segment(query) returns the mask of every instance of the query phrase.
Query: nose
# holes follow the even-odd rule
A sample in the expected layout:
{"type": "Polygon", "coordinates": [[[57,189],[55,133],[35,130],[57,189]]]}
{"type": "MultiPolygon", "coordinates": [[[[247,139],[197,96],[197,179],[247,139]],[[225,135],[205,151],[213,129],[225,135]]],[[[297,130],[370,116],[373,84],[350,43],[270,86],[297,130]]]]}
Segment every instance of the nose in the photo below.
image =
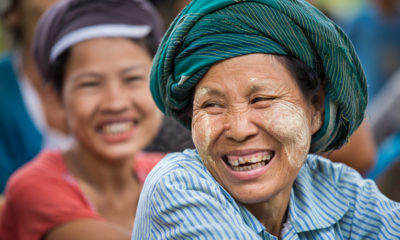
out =
{"type": "Polygon", "coordinates": [[[231,112],[230,114],[229,112],[226,121],[224,125],[225,135],[227,138],[237,142],[244,142],[252,138],[257,135],[259,130],[258,129],[257,125],[251,120],[251,115],[247,112],[231,112]]]}
{"type": "Polygon", "coordinates": [[[108,84],[106,88],[104,90],[104,94],[102,100],[101,108],[103,112],[108,113],[117,113],[122,112],[128,109],[129,107],[129,98],[127,92],[128,91],[118,84],[114,83],[115,84],[108,84]]]}

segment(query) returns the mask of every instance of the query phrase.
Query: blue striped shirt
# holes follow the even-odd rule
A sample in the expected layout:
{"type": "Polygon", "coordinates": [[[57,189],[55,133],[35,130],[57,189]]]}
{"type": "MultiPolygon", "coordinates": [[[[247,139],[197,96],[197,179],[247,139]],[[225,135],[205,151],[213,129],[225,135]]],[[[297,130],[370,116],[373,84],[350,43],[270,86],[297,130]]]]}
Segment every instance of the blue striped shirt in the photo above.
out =
{"type": "MultiPolygon", "coordinates": [[[[152,171],[148,176],[141,194],[131,239],[278,239],[267,231],[263,225],[245,208],[234,200],[218,183],[212,176],[206,168],[195,150],[186,150],[182,153],[168,154],[152,171]]],[[[393,202],[380,193],[373,181],[364,179],[354,170],[342,164],[334,163],[316,155],[309,155],[295,180],[290,197],[287,222],[287,226],[283,232],[282,239],[400,239],[400,203],[393,202]]]]}

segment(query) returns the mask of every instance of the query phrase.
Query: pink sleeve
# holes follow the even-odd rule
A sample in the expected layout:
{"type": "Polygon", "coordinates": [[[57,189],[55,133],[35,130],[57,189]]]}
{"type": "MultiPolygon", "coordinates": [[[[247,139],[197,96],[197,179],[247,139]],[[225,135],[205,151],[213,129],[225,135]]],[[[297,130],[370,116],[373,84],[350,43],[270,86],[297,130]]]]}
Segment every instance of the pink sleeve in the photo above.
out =
{"type": "Polygon", "coordinates": [[[86,218],[103,220],[98,214],[93,211],[77,187],[65,180],[61,177],[43,176],[31,174],[22,174],[14,177],[10,182],[6,191],[6,201],[0,221],[0,236],[4,236],[7,239],[34,240],[39,240],[51,229],[61,224],[72,221],[86,218]]]}
{"type": "Polygon", "coordinates": [[[134,170],[141,183],[143,184],[147,176],[150,172],[153,167],[167,154],[165,153],[139,153],[135,158],[134,170]]]}

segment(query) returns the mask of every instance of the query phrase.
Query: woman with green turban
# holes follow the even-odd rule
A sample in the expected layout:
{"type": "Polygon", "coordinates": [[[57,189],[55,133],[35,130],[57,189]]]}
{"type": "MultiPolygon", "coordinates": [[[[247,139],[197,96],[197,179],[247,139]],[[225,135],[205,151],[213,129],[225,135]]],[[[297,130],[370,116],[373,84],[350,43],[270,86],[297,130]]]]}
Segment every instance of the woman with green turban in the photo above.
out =
{"type": "Polygon", "coordinates": [[[152,95],[160,109],[191,129],[196,149],[168,155],[150,173],[143,188],[135,221],[132,239],[278,239],[400,239],[400,204],[389,200],[379,192],[374,182],[364,179],[354,170],[342,164],[334,163],[313,153],[330,151],[341,147],[362,122],[367,102],[365,77],[352,45],[342,30],[316,9],[303,0],[193,0],[180,14],[171,25],[160,46],[153,62],[151,77],[152,95]]]}

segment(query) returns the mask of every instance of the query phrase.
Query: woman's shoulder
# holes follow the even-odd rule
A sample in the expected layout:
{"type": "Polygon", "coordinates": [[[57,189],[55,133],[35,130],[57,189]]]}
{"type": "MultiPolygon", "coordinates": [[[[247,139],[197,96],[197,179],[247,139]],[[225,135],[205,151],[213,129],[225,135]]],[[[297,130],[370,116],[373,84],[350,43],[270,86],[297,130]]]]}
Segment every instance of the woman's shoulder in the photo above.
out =
{"type": "Polygon", "coordinates": [[[209,172],[202,162],[196,150],[192,149],[186,149],[185,151],[181,152],[167,154],[152,170],[147,177],[142,190],[141,196],[146,197],[153,198],[155,192],[160,192],[160,188],[164,191],[168,189],[172,191],[193,191],[202,192],[206,191],[214,195],[219,195],[221,192],[219,185],[209,172]]]}
{"type": "Polygon", "coordinates": [[[205,178],[209,178],[212,177],[202,162],[199,155],[198,156],[197,150],[193,149],[187,149],[182,152],[169,153],[156,165],[150,173],[148,177],[149,181],[158,181],[166,176],[180,174],[182,175],[191,174],[194,176],[205,178]]]}
{"type": "Polygon", "coordinates": [[[135,156],[135,161],[133,167],[133,169],[137,176],[142,185],[143,184],[147,176],[155,165],[164,157],[165,157],[166,153],[154,152],[142,152],[136,155],[135,156]]]}
{"type": "Polygon", "coordinates": [[[8,200],[14,204],[19,204],[22,200],[24,204],[30,204],[41,199],[46,196],[54,196],[56,191],[61,191],[70,185],[68,182],[68,178],[67,169],[60,151],[50,151],[44,150],[37,155],[34,159],[24,165],[11,175],[7,183],[5,191],[5,195],[8,200]]]}
{"type": "Polygon", "coordinates": [[[357,201],[360,195],[369,189],[374,189],[376,195],[381,196],[375,182],[370,179],[366,179],[361,176],[359,172],[343,163],[334,162],[318,155],[309,154],[306,161],[299,173],[298,178],[311,185],[318,186],[321,188],[327,189],[341,195],[341,198],[346,199],[350,202],[357,201]]]}
{"type": "Polygon", "coordinates": [[[211,175],[203,164],[196,150],[185,150],[185,152],[169,154],[154,168],[147,178],[141,193],[133,231],[133,239],[164,239],[168,236],[172,239],[203,239],[215,238],[215,235],[225,239],[255,239],[254,234],[246,224],[243,219],[240,207],[235,202],[231,196],[221,187],[211,175]],[[234,231],[230,229],[232,222],[237,224],[234,231]]]}
{"type": "MultiPolygon", "coordinates": [[[[300,171],[295,182],[298,182],[297,186],[299,189],[306,188],[309,194],[321,194],[321,192],[326,192],[326,197],[331,196],[330,200],[340,199],[344,204],[344,206],[349,207],[351,211],[356,206],[364,207],[368,205],[379,211],[385,204],[392,205],[392,201],[382,194],[373,180],[364,178],[354,169],[342,163],[338,163],[332,162],[328,159],[315,155],[309,155],[303,167],[300,171]]],[[[400,209],[400,205],[395,203],[393,207],[400,209]]]]}
{"type": "Polygon", "coordinates": [[[33,159],[21,167],[15,172],[11,176],[8,182],[8,188],[19,188],[26,185],[30,185],[34,184],[38,181],[42,181],[45,183],[49,178],[53,178],[52,179],[61,177],[66,171],[66,166],[63,159],[61,151],[55,151],[43,150],[33,159]]]}
{"type": "Polygon", "coordinates": [[[332,162],[332,161],[319,155],[309,154],[306,160],[304,165],[299,174],[309,174],[315,176],[319,175],[319,178],[323,178],[327,181],[330,181],[336,185],[339,184],[350,181],[359,180],[363,180],[363,179],[359,172],[343,163],[336,162],[332,162]]]}
{"type": "Polygon", "coordinates": [[[78,219],[100,219],[100,217],[94,210],[81,191],[76,182],[67,171],[62,155],[61,151],[42,151],[37,157],[13,174],[6,188],[5,195],[5,204],[0,221],[5,224],[0,226],[0,233],[4,231],[13,236],[16,234],[20,236],[29,236],[29,239],[39,239],[46,232],[50,229],[61,224],[78,219]]]}
{"type": "MultiPolygon", "coordinates": [[[[365,179],[355,170],[342,163],[334,163],[327,159],[316,155],[309,155],[295,182],[295,196],[301,196],[302,200],[307,202],[307,206],[314,206],[312,211],[307,212],[320,212],[319,216],[330,212],[330,218],[334,219],[332,223],[341,223],[343,232],[354,237],[351,232],[347,231],[346,226],[351,226],[362,238],[373,232],[373,239],[387,239],[388,235],[391,240],[393,236],[400,237],[400,232],[392,232],[393,228],[400,228],[400,218],[397,216],[400,211],[400,204],[389,199],[380,192],[375,182],[369,179],[365,179]]],[[[300,200],[294,204],[301,205],[300,200]]]]}

